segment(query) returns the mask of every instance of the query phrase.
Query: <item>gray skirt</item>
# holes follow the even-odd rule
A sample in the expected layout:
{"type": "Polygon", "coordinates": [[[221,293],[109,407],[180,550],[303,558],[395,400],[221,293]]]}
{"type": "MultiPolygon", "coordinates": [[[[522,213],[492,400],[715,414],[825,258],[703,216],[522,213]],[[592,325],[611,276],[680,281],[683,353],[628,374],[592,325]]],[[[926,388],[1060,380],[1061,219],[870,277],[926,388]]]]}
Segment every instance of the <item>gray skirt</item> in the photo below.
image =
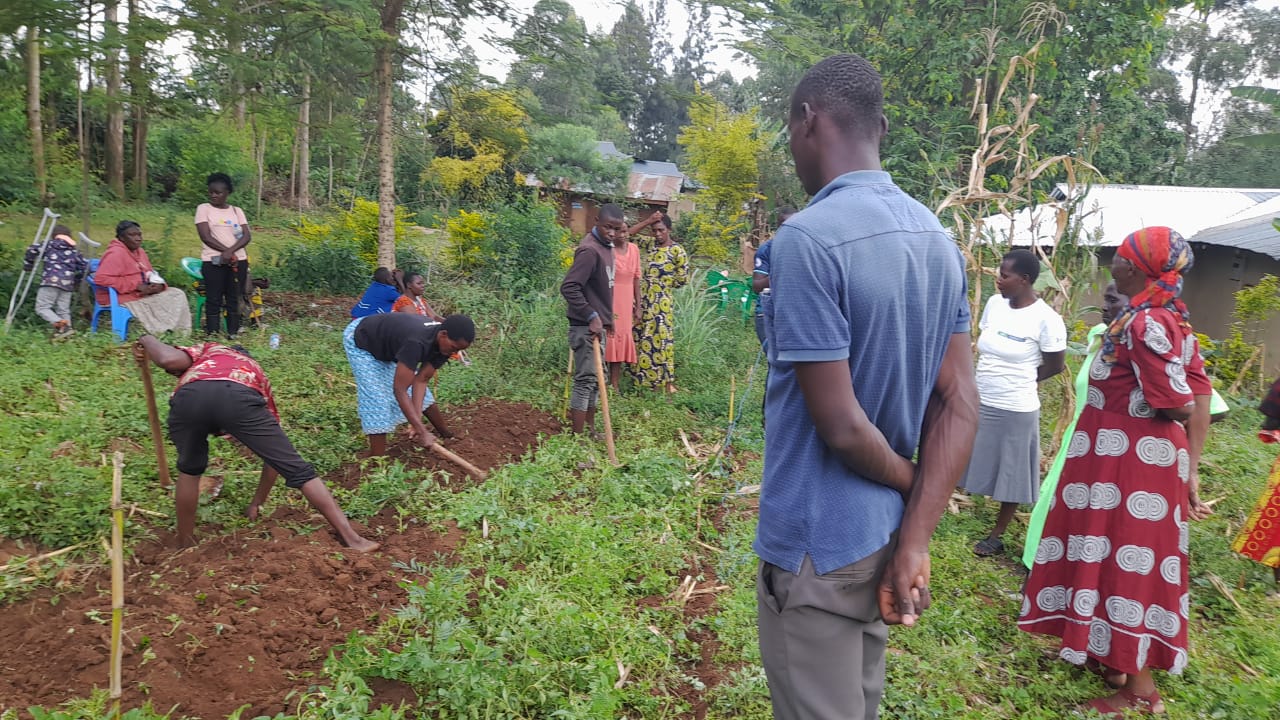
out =
{"type": "Polygon", "coordinates": [[[969,493],[987,496],[997,501],[1024,504],[1035,503],[1038,497],[1040,461],[1039,434],[1039,410],[1028,412],[1013,412],[980,405],[979,422],[971,458],[960,487],[969,493]]]}

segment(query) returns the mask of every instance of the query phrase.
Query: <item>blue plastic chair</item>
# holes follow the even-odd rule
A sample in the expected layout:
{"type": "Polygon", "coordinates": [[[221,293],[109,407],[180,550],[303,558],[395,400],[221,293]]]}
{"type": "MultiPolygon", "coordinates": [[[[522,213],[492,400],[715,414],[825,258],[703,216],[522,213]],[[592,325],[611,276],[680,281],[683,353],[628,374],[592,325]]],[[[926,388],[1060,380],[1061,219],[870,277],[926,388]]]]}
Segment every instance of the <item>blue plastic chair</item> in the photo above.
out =
{"type": "Polygon", "coordinates": [[[107,287],[110,303],[105,305],[98,303],[96,293],[97,288],[94,278],[99,265],[99,259],[94,259],[89,262],[89,273],[87,277],[94,300],[94,310],[92,316],[90,330],[92,334],[97,332],[100,316],[104,311],[110,314],[112,331],[122,343],[126,341],[129,322],[134,318],[132,312],[118,302],[118,292],[113,288],[107,287]]]}

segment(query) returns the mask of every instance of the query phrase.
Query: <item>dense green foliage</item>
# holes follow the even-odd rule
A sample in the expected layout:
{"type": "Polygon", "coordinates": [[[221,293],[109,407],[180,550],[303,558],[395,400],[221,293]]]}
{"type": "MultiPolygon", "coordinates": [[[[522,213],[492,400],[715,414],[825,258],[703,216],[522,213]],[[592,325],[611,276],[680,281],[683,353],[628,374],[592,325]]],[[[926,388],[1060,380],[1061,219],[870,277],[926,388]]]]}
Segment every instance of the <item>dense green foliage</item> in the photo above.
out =
{"type": "Polygon", "coordinates": [[[568,231],[557,223],[556,206],[542,202],[521,200],[515,203],[477,212],[461,211],[447,222],[447,256],[451,266],[466,278],[491,289],[504,288],[518,297],[546,288],[564,267],[561,261],[570,251],[568,231]]]}
{"type": "MultiPolygon", "coordinates": [[[[684,717],[701,680],[694,673],[711,632],[720,644],[709,660],[726,678],[705,694],[710,719],[767,717],[769,700],[755,640],[754,525],[750,488],[760,477],[759,374],[747,381],[759,350],[749,327],[702,296],[697,277],[677,295],[677,366],[683,391],[670,402],[642,393],[625,393],[612,402],[622,467],[610,467],[601,447],[562,436],[549,438],[538,452],[493,474],[487,482],[456,492],[398,464],[368,470],[365,487],[338,497],[357,518],[375,513],[382,503],[423,525],[415,533],[456,522],[466,539],[452,562],[426,556],[396,566],[407,579],[408,601],[372,634],[353,637],[332,653],[314,688],[297,698],[297,715],[304,718],[405,717],[399,710],[370,708],[370,678],[402,679],[423,695],[427,717],[684,717]],[[742,410],[733,460],[709,472],[682,449],[681,431],[700,443],[719,443],[728,420],[729,378],[733,377],[742,410]],[[723,585],[711,614],[690,619],[668,596],[689,571],[700,567],[699,587],[723,585]]],[[[105,449],[126,452],[126,501],[167,516],[172,503],[157,486],[137,371],[125,349],[103,335],[50,345],[36,330],[20,329],[0,339],[0,351],[10,358],[0,373],[6,392],[0,400],[0,463],[15,469],[0,482],[0,534],[37,539],[48,547],[90,541],[86,547],[40,571],[41,583],[65,561],[96,560],[107,525],[105,449]]],[[[1057,660],[1048,644],[1012,627],[1022,575],[1007,559],[974,561],[969,546],[988,526],[995,507],[981,505],[944,516],[933,546],[935,604],[917,629],[892,631],[884,717],[1051,720],[1102,689],[1096,679],[1057,660]]],[[[1280,634],[1267,571],[1230,553],[1228,543],[1260,489],[1275,452],[1251,438],[1257,417],[1245,403],[1212,431],[1203,470],[1205,498],[1221,498],[1213,518],[1192,528],[1192,664],[1183,678],[1159,678],[1173,719],[1263,717],[1280,702],[1280,634]]],[[[442,310],[466,309],[482,321],[471,368],[443,373],[439,389],[445,407],[485,396],[521,400],[557,410],[564,358],[562,303],[552,291],[517,298],[452,279],[433,280],[433,299],[442,310]]],[[[325,473],[349,461],[363,444],[337,330],[271,318],[271,327],[243,338],[270,374],[295,443],[325,473]],[[284,336],[279,350],[267,349],[267,333],[284,336]]],[[[226,479],[221,496],[201,506],[199,522],[231,529],[245,526],[238,512],[253,490],[257,468],[224,443],[212,443],[213,462],[226,479]]],[[[106,717],[105,696],[98,695],[35,715],[52,720],[106,717]]],[[[136,516],[125,538],[133,544],[170,521],[136,516]]],[[[279,491],[270,503],[301,503],[296,494],[279,491]]],[[[1,575],[0,592],[11,598],[13,576],[1,575]]],[[[150,720],[160,712],[141,708],[126,717],[150,720]]],[[[172,381],[157,375],[162,396],[172,381]]],[[[1051,396],[1042,417],[1054,416],[1051,396]]],[[[1016,552],[1018,522],[1009,542],[1016,552]]]]}

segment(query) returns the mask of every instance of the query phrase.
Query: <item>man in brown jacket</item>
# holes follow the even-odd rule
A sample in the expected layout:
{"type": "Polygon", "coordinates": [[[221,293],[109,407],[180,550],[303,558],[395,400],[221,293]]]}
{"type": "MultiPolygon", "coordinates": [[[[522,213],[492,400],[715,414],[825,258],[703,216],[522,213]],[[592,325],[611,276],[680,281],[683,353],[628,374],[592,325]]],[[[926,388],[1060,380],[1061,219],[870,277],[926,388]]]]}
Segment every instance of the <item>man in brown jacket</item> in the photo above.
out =
{"type": "Polygon", "coordinates": [[[573,388],[569,405],[573,433],[581,433],[585,427],[594,432],[594,421],[598,397],[596,362],[592,346],[592,336],[599,337],[602,350],[606,342],[606,332],[612,334],[614,325],[613,310],[613,288],[614,272],[613,249],[615,240],[625,227],[623,211],[618,205],[611,203],[601,207],[594,227],[582,240],[575,251],[573,262],[561,285],[561,292],[567,303],[566,315],[569,322],[568,339],[574,362],[573,388]]]}

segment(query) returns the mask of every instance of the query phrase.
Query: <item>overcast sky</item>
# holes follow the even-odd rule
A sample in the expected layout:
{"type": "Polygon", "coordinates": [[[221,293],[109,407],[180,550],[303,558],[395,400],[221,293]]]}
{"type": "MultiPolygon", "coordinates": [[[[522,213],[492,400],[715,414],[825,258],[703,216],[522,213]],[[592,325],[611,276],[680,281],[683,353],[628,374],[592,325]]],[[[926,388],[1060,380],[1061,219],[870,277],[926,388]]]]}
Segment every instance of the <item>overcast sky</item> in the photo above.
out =
{"type": "MultiPolygon", "coordinates": [[[[479,20],[471,20],[467,36],[477,38],[471,42],[472,48],[481,61],[483,71],[499,79],[505,79],[509,66],[513,60],[512,53],[480,38],[495,37],[510,38],[515,27],[479,20]]],[[[706,60],[716,72],[726,70],[739,79],[755,74],[755,68],[748,59],[736,58],[731,43],[741,35],[727,21],[722,10],[714,10],[712,20],[714,48],[706,60]]],[[[626,0],[568,0],[591,33],[608,32],[621,15],[626,0]]],[[[670,43],[677,48],[682,44],[689,19],[687,10],[682,0],[667,0],[665,12],[670,43]]],[[[523,16],[531,11],[537,0],[510,0],[510,5],[523,16]]],[[[647,3],[636,2],[643,9],[647,3]]]]}

